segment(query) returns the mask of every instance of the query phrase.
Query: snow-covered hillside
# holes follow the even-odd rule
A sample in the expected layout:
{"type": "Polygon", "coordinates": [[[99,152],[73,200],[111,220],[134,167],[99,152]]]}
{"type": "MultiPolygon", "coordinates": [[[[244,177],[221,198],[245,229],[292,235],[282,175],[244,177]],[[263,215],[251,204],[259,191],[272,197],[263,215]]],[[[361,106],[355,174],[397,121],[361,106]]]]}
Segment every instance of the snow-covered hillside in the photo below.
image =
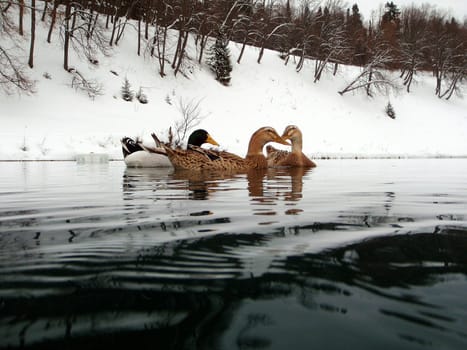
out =
{"type": "MultiPolygon", "coordinates": [[[[180,74],[175,78],[170,68],[166,77],[159,77],[156,58],[136,55],[136,30],[132,27],[127,28],[123,39],[109,57],[99,57],[99,64],[95,66],[72,54],[69,63],[87,78],[96,80],[103,85],[103,94],[92,100],[86,94],[71,88],[71,75],[62,69],[63,54],[59,38],[55,36],[51,44],[46,43],[48,24],[38,21],[36,40],[35,67],[26,71],[36,82],[36,93],[31,95],[0,95],[0,160],[70,160],[83,153],[107,153],[111,159],[122,159],[119,139],[124,136],[140,137],[150,144],[152,130],[164,137],[168,128],[181,118],[179,103],[199,102],[199,110],[202,120],[199,126],[208,130],[223,148],[245,156],[249,137],[259,127],[267,125],[275,127],[280,134],[288,124],[296,124],[302,129],[304,136],[304,152],[312,157],[431,156],[467,156],[467,98],[454,96],[448,101],[436,97],[433,92],[436,83],[429,74],[417,76],[418,82],[409,95],[404,91],[389,97],[378,96],[370,99],[361,92],[339,95],[337,91],[343,88],[360,70],[356,67],[341,67],[337,77],[327,72],[317,84],[313,82],[314,62],[308,62],[299,74],[291,61],[286,67],[276,52],[266,51],[261,64],[257,64],[258,49],[248,47],[240,64],[235,63],[240,51],[240,44],[229,43],[233,65],[231,85],[226,87],[216,81],[206,65],[199,66],[193,58],[186,70],[188,78],[180,74]],[[120,98],[120,90],[126,77],[136,92],[141,86],[150,103],[127,102],[120,98]],[[384,111],[389,100],[397,114],[395,119],[389,118],[384,111]]],[[[29,41],[21,38],[24,49],[24,61],[26,66],[29,41]]],[[[191,45],[191,58],[195,56],[191,45]]]]}

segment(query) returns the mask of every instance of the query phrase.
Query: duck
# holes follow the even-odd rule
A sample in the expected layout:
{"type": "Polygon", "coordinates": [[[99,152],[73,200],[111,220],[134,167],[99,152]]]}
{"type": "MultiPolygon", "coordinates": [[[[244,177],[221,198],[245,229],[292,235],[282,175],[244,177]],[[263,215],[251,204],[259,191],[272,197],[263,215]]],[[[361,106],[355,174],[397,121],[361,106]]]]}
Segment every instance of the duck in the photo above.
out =
{"type": "Polygon", "coordinates": [[[226,151],[222,151],[197,149],[197,152],[192,152],[188,153],[183,150],[174,149],[168,146],[164,145],[163,146],[167,153],[169,159],[175,169],[202,171],[206,170],[227,171],[232,171],[237,172],[246,171],[252,169],[264,169],[268,167],[268,163],[263,151],[264,146],[269,142],[275,142],[290,146],[290,144],[280,136],[274,128],[268,126],[260,128],[253,133],[250,139],[246,157],[244,158],[232,153],[226,151]]]}
{"type": "MultiPolygon", "coordinates": [[[[168,158],[166,150],[164,148],[153,132],[152,136],[156,142],[156,147],[150,147],[144,144],[140,141],[136,141],[128,137],[124,137],[121,139],[122,149],[125,164],[129,167],[172,167],[172,164],[168,158]]],[[[194,150],[195,154],[203,150],[200,146],[206,143],[216,146],[220,146],[205,129],[199,129],[192,132],[188,139],[186,151],[194,150]]]]}
{"type": "Polygon", "coordinates": [[[285,129],[281,137],[286,140],[290,140],[292,144],[292,150],[290,151],[279,150],[269,145],[266,148],[268,167],[306,167],[311,168],[317,166],[316,163],[309,159],[302,151],[302,132],[296,125],[288,125],[285,129]]]}

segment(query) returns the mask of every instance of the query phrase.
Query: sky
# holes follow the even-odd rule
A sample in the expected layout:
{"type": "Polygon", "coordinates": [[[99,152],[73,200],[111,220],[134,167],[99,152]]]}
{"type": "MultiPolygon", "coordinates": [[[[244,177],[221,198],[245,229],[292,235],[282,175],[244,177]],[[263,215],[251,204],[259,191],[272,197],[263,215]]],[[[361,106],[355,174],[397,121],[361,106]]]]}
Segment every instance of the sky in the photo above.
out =
{"type": "MultiPolygon", "coordinates": [[[[157,60],[146,55],[136,56],[136,26],[129,26],[122,40],[109,57],[98,57],[99,64],[93,65],[71,53],[70,64],[89,80],[93,80],[102,86],[101,94],[92,99],[84,92],[71,87],[71,75],[62,68],[63,51],[58,30],[49,45],[46,41],[48,26],[37,25],[34,68],[27,71],[36,82],[36,93],[29,95],[7,95],[0,92],[0,160],[73,160],[80,154],[105,153],[112,159],[122,159],[120,140],[123,136],[140,137],[150,145],[154,143],[150,135],[154,131],[163,139],[167,138],[167,129],[182,117],[181,104],[199,105],[200,127],[206,129],[223,148],[244,157],[251,134],[261,126],[273,126],[280,134],[288,124],[298,125],[304,134],[303,151],[311,157],[398,157],[467,156],[467,99],[464,89],[462,97],[454,96],[448,101],[435,97],[435,81],[431,74],[418,74],[409,95],[405,90],[389,96],[377,95],[371,99],[361,92],[349,93],[342,96],[338,93],[361,73],[358,67],[341,66],[336,77],[328,70],[318,83],[313,82],[314,62],[308,60],[300,73],[296,72],[294,59],[285,65],[276,52],[266,51],[260,65],[257,62],[258,50],[250,46],[246,49],[240,64],[234,63],[230,87],[224,87],[217,82],[204,63],[200,66],[190,61],[186,77],[179,75],[175,78],[171,70],[163,79],[158,73],[157,60]],[[136,92],[141,86],[150,103],[142,104],[137,101],[127,102],[121,98],[121,87],[126,77],[136,92]],[[384,111],[389,101],[397,114],[395,119],[389,118],[384,111]]],[[[230,42],[231,60],[236,62],[242,45],[230,42]]],[[[197,56],[191,39],[188,44],[189,57],[197,56]]],[[[29,42],[25,40],[19,42],[27,53],[29,42]]],[[[400,82],[399,72],[394,72],[390,78],[400,82]]]]}
{"type": "MultiPolygon", "coordinates": [[[[433,0],[392,0],[400,8],[413,4],[417,6],[420,6],[424,4],[429,4],[435,6],[439,10],[448,10],[452,16],[457,18],[462,21],[467,17],[467,0],[445,0],[441,1],[433,0]]],[[[359,7],[360,11],[364,16],[365,20],[369,19],[372,11],[377,10],[387,2],[387,0],[356,0],[352,1],[346,1],[351,6],[355,3],[357,3],[359,7]]]]}

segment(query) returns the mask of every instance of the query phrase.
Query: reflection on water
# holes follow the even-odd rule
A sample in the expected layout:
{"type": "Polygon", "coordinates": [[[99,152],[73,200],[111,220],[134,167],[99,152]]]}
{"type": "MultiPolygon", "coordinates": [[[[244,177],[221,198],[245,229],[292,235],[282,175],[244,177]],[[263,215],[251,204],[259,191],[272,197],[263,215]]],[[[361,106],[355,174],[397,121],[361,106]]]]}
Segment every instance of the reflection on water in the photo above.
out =
{"type": "Polygon", "coordinates": [[[345,347],[372,349],[463,349],[467,344],[467,302],[465,298],[467,283],[467,185],[464,178],[467,168],[467,160],[388,160],[384,161],[322,161],[315,170],[271,170],[238,174],[202,174],[175,172],[165,169],[125,169],[122,163],[103,165],[77,165],[73,163],[4,163],[0,178],[0,348],[99,348],[112,346],[175,349],[307,349],[311,347],[333,349],[345,347]]]}

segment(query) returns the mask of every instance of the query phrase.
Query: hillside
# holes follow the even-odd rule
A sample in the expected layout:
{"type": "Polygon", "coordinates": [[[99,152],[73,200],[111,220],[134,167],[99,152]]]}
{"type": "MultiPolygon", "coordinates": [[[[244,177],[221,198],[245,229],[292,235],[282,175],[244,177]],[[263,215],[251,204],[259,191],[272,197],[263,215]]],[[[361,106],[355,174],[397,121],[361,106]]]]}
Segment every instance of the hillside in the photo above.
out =
{"type": "MultiPolygon", "coordinates": [[[[377,96],[369,99],[363,92],[348,93],[342,96],[337,93],[360,72],[358,67],[342,67],[336,77],[328,71],[317,84],[313,82],[313,62],[309,60],[298,74],[292,61],[286,67],[276,52],[266,51],[261,64],[257,64],[258,48],[248,47],[240,64],[235,63],[241,47],[231,41],[230,48],[233,65],[231,85],[226,87],[217,82],[205,64],[198,65],[193,58],[185,69],[186,77],[180,74],[175,77],[170,69],[166,77],[160,77],[156,60],[145,55],[136,56],[136,31],[133,26],[126,29],[125,36],[109,57],[98,57],[99,65],[93,65],[72,53],[69,64],[89,79],[94,79],[103,85],[103,94],[91,100],[86,94],[71,87],[71,75],[62,69],[63,50],[57,35],[50,45],[46,41],[48,25],[38,20],[37,26],[34,68],[26,71],[36,82],[36,92],[31,95],[12,95],[0,94],[0,113],[1,129],[0,160],[73,160],[77,154],[92,152],[108,154],[112,159],[122,159],[119,139],[124,136],[141,137],[147,142],[151,142],[150,133],[154,131],[164,137],[168,128],[181,118],[179,103],[199,103],[200,124],[227,150],[244,156],[250,135],[260,126],[271,125],[281,133],[287,124],[296,124],[302,129],[304,136],[304,152],[312,157],[398,157],[467,156],[467,101],[465,96],[454,96],[448,101],[436,97],[433,92],[435,84],[430,74],[417,75],[418,82],[409,94],[404,91],[389,97],[377,96]],[[149,104],[142,104],[137,101],[127,102],[120,98],[120,90],[126,77],[135,91],[141,87],[148,98],[149,104]],[[395,119],[388,118],[384,110],[389,100],[397,114],[395,119]]],[[[25,37],[20,43],[24,50],[23,57],[26,66],[29,41],[25,37]]],[[[192,45],[188,51],[190,57],[195,57],[192,45]]],[[[398,80],[398,72],[394,72],[393,78],[398,80]]]]}

